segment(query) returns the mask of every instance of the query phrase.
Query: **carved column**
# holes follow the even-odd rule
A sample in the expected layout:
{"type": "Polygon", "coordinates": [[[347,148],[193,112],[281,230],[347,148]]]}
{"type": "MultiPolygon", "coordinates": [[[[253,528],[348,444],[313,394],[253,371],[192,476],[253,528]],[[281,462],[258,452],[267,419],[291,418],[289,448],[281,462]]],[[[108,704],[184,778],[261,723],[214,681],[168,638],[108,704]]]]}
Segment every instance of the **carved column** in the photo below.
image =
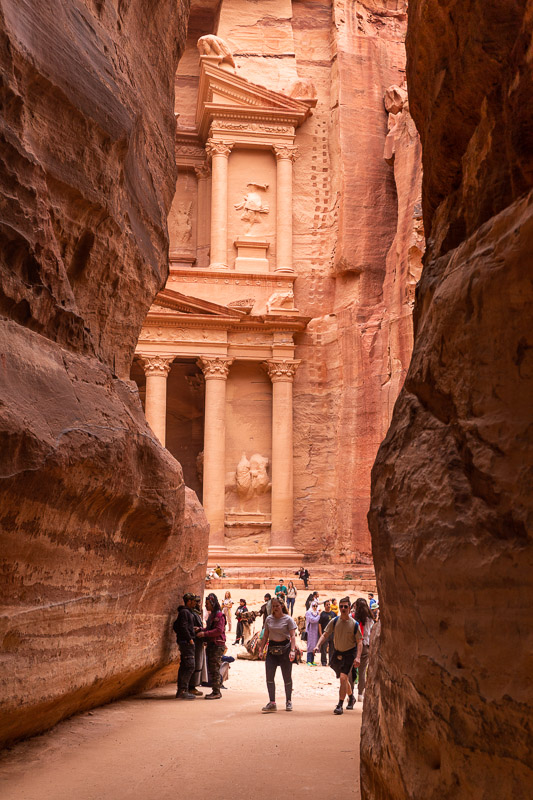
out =
{"type": "Polygon", "coordinates": [[[165,445],[166,429],[166,407],[167,377],[175,356],[157,356],[142,356],[142,359],[146,380],[145,414],[148,424],[163,446],[165,445]]]}
{"type": "Polygon", "coordinates": [[[194,168],[197,179],[197,263],[199,267],[207,267],[209,262],[208,257],[210,232],[209,227],[208,190],[208,179],[210,175],[210,170],[208,164],[203,164],[194,168]]]}
{"type": "Polygon", "coordinates": [[[275,271],[288,273],[293,272],[292,252],[293,252],[292,230],[293,197],[292,178],[293,164],[297,156],[297,150],[295,146],[283,145],[275,145],[274,150],[277,161],[277,196],[276,243],[277,252],[276,267],[275,271]]]}
{"type": "Polygon", "coordinates": [[[205,394],[204,449],[203,504],[210,527],[209,551],[212,556],[225,551],[224,536],[225,494],[225,425],[226,403],[226,383],[232,359],[225,357],[201,357],[197,363],[204,373],[206,385],[205,394]]]}
{"type": "Polygon", "coordinates": [[[272,522],[270,546],[269,550],[279,554],[295,552],[293,541],[293,378],[300,361],[271,359],[263,364],[271,379],[273,388],[272,437],[272,522]]]}
{"type": "Polygon", "coordinates": [[[217,269],[228,269],[227,260],[228,201],[228,169],[229,155],[233,147],[233,143],[223,142],[209,139],[206,144],[206,150],[212,160],[212,186],[211,209],[211,242],[210,267],[217,269]]]}

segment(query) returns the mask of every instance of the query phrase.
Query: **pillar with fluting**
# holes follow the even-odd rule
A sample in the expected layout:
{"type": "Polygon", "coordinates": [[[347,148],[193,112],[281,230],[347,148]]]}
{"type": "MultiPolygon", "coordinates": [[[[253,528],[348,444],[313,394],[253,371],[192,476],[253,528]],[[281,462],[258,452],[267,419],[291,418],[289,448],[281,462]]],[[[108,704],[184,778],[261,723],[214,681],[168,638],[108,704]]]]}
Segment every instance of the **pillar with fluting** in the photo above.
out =
{"type": "Polygon", "coordinates": [[[208,259],[210,234],[209,225],[208,190],[208,179],[210,174],[210,170],[207,164],[202,164],[194,167],[197,180],[197,265],[200,267],[207,267],[209,263],[209,257],[208,259]]]}
{"type": "Polygon", "coordinates": [[[280,555],[295,553],[293,541],[293,378],[300,361],[293,360],[270,359],[264,364],[273,385],[272,410],[272,452],[271,467],[272,471],[271,514],[271,535],[269,552],[280,555]]]}
{"type": "Polygon", "coordinates": [[[227,246],[228,218],[228,172],[229,156],[234,143],[225,142],[209,139],[206,144],[206,150],[212,161],[211,213],[210,262],[210,268],[217,269],[228,269],[227,246]]]}
{"type": "Polygon", "coordinates": [[[166,431],[166,413],[167,379],[174,356],[154,355],[156,356],[141,356],[146,379],[145,414],[148,424],[163,446],[165,445],[166,431]]]}
{"type": "Polygon", "coordinates": [[[276,226],[276,250],[277,254],[275,272],[293,273],[293,240],[292,235],[293,193],[292,182],[293,164],[297,156],[297,150],[295,146],[287,145],[275,145],[274,150],[277,159],[276,198],[277,209],[276,226]]]}
{"type": "Polygon", "coordinates": [[[210,555],[215,556],[226,551],[224,537],[225,507],[225,425],[226,403],[226,384],[230,366],[234,360],[226,357],[214,357],[202,356],[197,363],[204,373],[205,381],[204,459],[203,476],[203,504],[207,519],[210,525],[209,548],[210,555]]]}

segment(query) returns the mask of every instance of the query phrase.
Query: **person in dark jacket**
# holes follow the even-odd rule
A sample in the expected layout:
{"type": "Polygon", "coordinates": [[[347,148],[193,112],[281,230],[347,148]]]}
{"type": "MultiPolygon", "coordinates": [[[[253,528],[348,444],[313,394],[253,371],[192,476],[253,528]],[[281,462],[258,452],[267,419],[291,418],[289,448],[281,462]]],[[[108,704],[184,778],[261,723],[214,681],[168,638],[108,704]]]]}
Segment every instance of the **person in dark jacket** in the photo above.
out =
{"type": "Polygon", "coordinates": [[[189,592],[183,595],[184,605],[180,605],[178,609],[178,616],[173,625],[173,629],[176,634],[177,640],[180,650],[180,664],[178,673],[176,698],[184,700],[191,700],[196,699],[195,694],[189,692],[189,685],[195,669],[195,628],[197,622],[192,610],[195,605],[195,596],[189,592]]]}
{"type": "Polygon", "coordinates": [[[221,682],[220,667],[226,644],[225,628],[226,622],[224,615],[221,610],[219,602],[217,597],[214,593],[210,593],[205,602],[206,608],[209,613],[205,628],[201,629],[196,629],[196,636],[207,641],[206,653],[209,677],[212,689],[211,693],[205,696],[205,699],[218,699],[222,697],[220,690],[221,682]]]}
{"type": "MultiPolygon", "coordinates": [[[[189,684],[189,692],[198,697],[204,697],[203,693],[198,688],[201,682],[201,678],[203,663],[205,655],[205,640],[195,635],[195,669],[191,677],[189,684]]],[[[201,604],[201,597],[197,595],[195,598],[195,603],[192,609],[193,614],[195,617],[195,629],[203,627],[203,620],[201,604]]]]}

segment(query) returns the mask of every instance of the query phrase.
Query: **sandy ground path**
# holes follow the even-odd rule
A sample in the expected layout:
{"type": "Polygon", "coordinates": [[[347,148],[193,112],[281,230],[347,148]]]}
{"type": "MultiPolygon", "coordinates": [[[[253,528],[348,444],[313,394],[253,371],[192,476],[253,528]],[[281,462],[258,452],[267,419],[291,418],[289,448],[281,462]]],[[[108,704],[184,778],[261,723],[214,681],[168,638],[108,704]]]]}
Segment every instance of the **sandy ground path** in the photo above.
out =
{"type": "MultiPolygon", "coordinates": [[[[359,744],[362,704],[338,717],[332,713],[338,696],[334,673],[327,667],[294,666],[293,713],[285,712],[280,670],[276,675],[278,713],[262,715],[260,710],[267,700],[263,662],[234,661],[222,699],[210,702],[200,698],[192,702],[175,701],[175,685],[170,685],[93,710],[61,723],[52,731],[16,746],[0,757],[0,797],[4,800],[213,800],[268,800],[291,797],[297,800],[313,797],[323,800],[359,800],[359,744]]],[[[233,636],[228,634],[228,654],[245,653],[244,648],[232,644],[233,636]]]]}

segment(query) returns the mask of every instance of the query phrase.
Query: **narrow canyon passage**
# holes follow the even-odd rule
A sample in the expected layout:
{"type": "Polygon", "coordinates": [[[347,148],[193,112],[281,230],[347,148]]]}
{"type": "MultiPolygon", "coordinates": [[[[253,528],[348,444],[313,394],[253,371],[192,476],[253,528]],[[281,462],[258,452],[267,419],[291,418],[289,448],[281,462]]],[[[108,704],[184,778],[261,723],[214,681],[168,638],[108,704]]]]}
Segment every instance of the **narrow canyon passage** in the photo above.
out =
{"type": "MultiPolygon", "coordinates": [[[[172,800],[185,797],[189,800],[225,800],[232,798],[271,800],[275,797],[316,797],[322,800],[359,800],[359,744],[362,704],[339,717],[332,714],[336,699],[336,681],[330,668],[294,667],[294,712],[286,713],[282,702],[276,714],[260,714],[266,699],[263,663],[237,660],[232,666],[226,690],[221,701],[175,701],[175,685],[168,685],[97,709],[64,722],[50,732],[15,746],[0,761],[0,794],[4,800],[172,800]]],[[[282,690],[282,680],[278,672],[277,691],[282,690]]]]}

